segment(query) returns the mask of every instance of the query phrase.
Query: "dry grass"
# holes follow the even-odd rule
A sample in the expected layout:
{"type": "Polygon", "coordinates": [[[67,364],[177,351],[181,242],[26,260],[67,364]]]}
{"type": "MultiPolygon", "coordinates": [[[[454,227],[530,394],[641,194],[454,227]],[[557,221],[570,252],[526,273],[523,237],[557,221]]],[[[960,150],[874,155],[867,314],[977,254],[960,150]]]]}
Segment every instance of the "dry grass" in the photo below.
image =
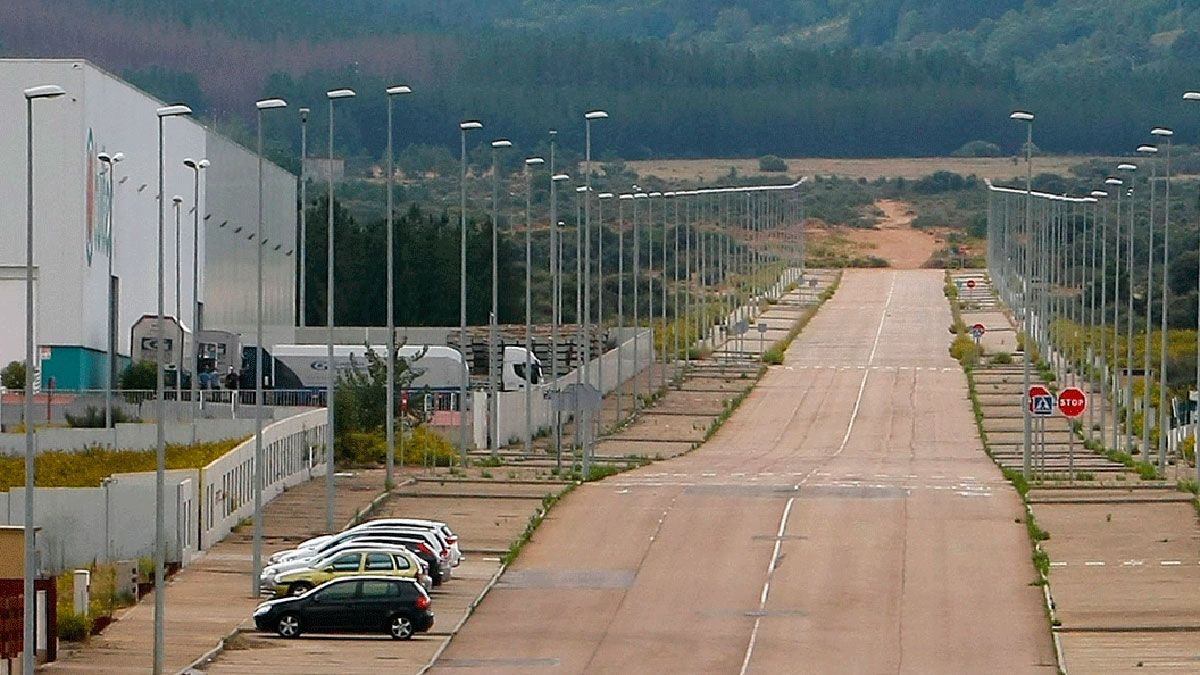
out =
{"type": "MultiPolygon", "coordinates": [[[[995,180],[1008,180],[1023,173],[1020,163],[1014,165],[1013,158],[943,158],[828,159],[822,158],[799,158],[786,160],[788,165],[787,176],[812,175],[834,175],[873,180],[881,177],[914,179],[942,170],[965,175],[971,174],[995,180]]],[[[728,175],[731,167],[736,169],[739,175],[778,176],[781,182],[787,178],[782,174],[763,174],[758,171],[758,158],[748,159],[651,160],[628,162],[628,166],[641,175],[650,175],[669,180],[696,181],[707,184],[719,183],[721,177],[728,175]]],[[[1067,174],[1070,168],[1092,158],[1080,156],[1035,157],[1035,171],[1067,174]]]]}

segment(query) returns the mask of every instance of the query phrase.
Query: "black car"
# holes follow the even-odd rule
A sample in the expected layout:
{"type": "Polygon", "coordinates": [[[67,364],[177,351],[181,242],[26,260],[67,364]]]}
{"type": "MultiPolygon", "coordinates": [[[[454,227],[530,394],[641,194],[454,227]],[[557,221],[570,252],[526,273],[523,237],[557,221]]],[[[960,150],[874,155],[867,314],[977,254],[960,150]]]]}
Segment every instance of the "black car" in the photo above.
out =
{"type": "Polygon", "coordinates": [[[357,576],[332,580],[300,596],[263,602],[253,613],[257,630],[276,633],[285,638],[294,638],[305,632],[320,633],[386,633],[395,639],[410,639],[415,632],[427,632],[434,623],[430,597],[414,579],[376,576],[357,576]]]}

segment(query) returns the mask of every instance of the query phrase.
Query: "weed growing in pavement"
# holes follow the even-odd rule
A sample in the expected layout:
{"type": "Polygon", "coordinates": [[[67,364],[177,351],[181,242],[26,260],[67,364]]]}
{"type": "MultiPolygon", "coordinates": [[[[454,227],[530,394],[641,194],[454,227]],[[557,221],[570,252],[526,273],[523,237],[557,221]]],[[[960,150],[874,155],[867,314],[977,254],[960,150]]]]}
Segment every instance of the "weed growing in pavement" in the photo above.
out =
{"type": "Polygon", "coordinates": [[[1181,491],[1189,493],[1194,496],[1192,503],[1197,511],[1198,515],[1200,515],[1200,484],[1199,482],[1192,480],[1185,479],[1178,482],[1177,487],[1181,491]]]}
{"type": "Polygon", "coordinates": [[[472,461],[473,465],[477,467],[499,467],[505,465],[504,459],[499,456],[488,456],[472,461]]]}

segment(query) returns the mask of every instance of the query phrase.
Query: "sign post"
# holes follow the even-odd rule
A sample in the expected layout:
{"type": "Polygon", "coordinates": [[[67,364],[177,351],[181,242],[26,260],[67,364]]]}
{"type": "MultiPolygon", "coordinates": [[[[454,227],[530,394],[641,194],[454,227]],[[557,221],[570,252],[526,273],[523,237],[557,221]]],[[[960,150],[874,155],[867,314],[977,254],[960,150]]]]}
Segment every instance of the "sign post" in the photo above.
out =
{"type": "Polygon", "coordinates": [[[768,325],[764,322],[760,321],[757,325],[757,329],[760,337],[760,363],[765,361],[764,341],[765,335],[768,330],[768,325]]]}
{"type": "Polygon", "coordinates": [[[981,339],[986,332],[986,327],[981,323],[976,323],[970,328],[970,333],[974,339],[977,350],[980,345],[981,339]]]}
{"type": "Polygon", "coordinates": [[[1074,419],[1082,415],[1086,408],[1086,395],[1082,390],[1076,387],[1068,387],[1059,393],[1058,406],[1063,415],[1070,421],[1068,453],[1068,473],[1069,481],[1073,484],[1074,476],[1074,460],[1073,456],[1074,436],[1074,419]]]}
{"type": "Polygon", "coordinates": [[[1055,398],[1044,385],[1032,385],[1028,392],[1028,404],[1030,412],[1038,418],[1038,425],[1040,469],[1038,473],[1039,480],[1044,480],[1046,451],[1045,444],[1045,418],[1054,414],[1055,398]]]}

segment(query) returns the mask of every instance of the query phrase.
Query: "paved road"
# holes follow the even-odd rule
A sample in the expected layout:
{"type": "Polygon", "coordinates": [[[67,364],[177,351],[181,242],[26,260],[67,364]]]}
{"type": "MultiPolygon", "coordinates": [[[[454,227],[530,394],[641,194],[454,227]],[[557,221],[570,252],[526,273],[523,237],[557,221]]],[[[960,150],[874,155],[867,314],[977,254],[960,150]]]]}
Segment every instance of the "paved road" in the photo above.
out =
{"type": "Polygon", "coordinates": [[[783,367],[773,368],[722,431],[704,447],[688,455],[582,488],[566,498],[439,661],[435,673],[640,672],[697,673],[895,672],[916,673],[1054,672],[1051,646],[1022,524],[1020,501],[979,447],[966,394],[965,377],[946,353],[950,315],[941,291],[941,272],[848,272],[841,289],[793,345],[783,367]]]}

